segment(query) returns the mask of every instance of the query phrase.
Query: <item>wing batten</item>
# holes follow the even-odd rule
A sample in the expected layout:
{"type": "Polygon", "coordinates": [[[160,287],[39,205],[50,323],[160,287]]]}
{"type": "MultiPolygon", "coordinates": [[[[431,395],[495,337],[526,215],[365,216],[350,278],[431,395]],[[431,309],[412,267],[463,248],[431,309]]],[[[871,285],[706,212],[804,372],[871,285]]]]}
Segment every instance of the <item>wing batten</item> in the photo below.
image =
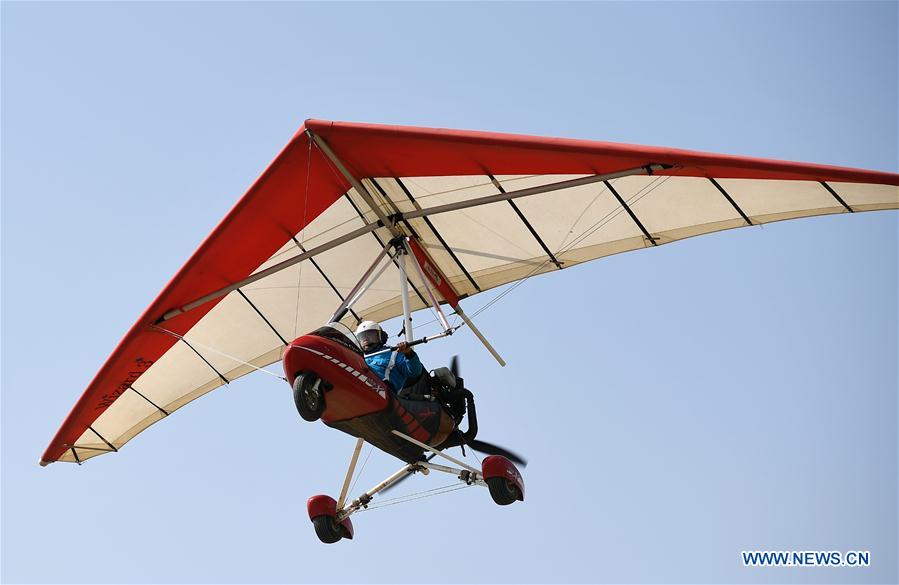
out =
{"type": "Polygon", "coordinates": [[[159,406],[154,402],[148,398],[134,387],[129,385],[129,389],[133,391],[137,394],[152,406],[165,416],[169,416],[169,412],[159,406]]]}
{"type": "Polygon", "coordinates": [[[821,185],[850,213],[854,213],[854,210],[841,198],[839,194],[824,181],[820,181],[821,185]]]}
{"type": "Polygon", "coordinates": [[[193,352],[198,357],[207,365],[212,369],[212,370],[222,381],[226,385],[230,383],[228,379],[212,365],[209,360],[205,357],[189,342],[183,337],[179,337],[180,341],[184,342],[193,352]]]}
{"type": "MultiPolygon", "coordinates": [[[[513,200],[509,199],[508,202],[510,206],[547,255],[552,263],[559,269],[562,269],[562,265],[557,259],[547,246],[544,241],[537,232],[531,223],[513,200]]],[[[491,174],[487,174],[493,184],[501,194],[507,194],[501,183],[491,174]]]]}
{"type": "Polygon", "coordinates": [[[733,199],[721,185],[713,178],[709,176],[709,180],[715,187],[726,199],[740,215],[744,220],[748,226],[752,226],[753,224],[749,217],[746,214],[737,204],[733,199]]]}
{"type": "Polygon", "coordinates": [[[250,306],[259,316],[284,345],[285,346],[290,345],[266,317],[247,296],[239,287],[236,291],[250,306]]]}

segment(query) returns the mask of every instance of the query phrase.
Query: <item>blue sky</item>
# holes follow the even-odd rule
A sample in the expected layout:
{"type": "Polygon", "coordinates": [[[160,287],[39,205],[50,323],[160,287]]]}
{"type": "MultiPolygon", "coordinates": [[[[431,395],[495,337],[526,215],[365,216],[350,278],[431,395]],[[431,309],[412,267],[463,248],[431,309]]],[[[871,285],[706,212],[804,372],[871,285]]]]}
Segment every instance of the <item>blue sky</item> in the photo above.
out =
{"type": "MultiPolygon", "coordinates": [[[[3,582],[136,583],[161,582],[897,582],[897,213],[885,212],[807,219],[727,232],[611,258],[529,281],[479,317],[479,325],[510,364],[501,370],[468,334],[420,351],[431,368],[460,353],[467,382],[477,392],[482,436],[528,455],[526,503],[499,509],[482,490],[471,489],[358,515],[355,541],[320,546],[305,515],[306,497],[338,490],[354,440],[297,418],[287,385],[254,375],[192,403],[121,450],[82,466],[37,467],[38,457],[85,386],[130,325],[307,117],[498,131],[648,144],[897,171],[897,3],[355,3],[2,3],[2,577],[3,582]],[[863,569],[747,569],[738,555],[746,549],[871,550],[873,566],[863,569]]],[[[358,485],[374,484],[397,467],[388,457],[373,455],[358,485]]],[[[432,477],[406,484],[410,491],[442,485],[432,477]]]]}

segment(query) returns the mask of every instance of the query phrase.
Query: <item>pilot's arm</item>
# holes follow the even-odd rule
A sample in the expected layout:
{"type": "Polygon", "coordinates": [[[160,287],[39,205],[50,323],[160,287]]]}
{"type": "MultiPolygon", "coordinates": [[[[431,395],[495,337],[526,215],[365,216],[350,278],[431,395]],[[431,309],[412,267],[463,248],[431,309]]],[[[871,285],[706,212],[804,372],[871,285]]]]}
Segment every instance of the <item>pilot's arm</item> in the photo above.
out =
{"type": "Polygon", "coordinates": [[[417,355],[412,348],[406,342],[402,342],[397,345],[397,349],[406,359],[404,360],[402,365],[405,370],[406,378],[408,379],[412,379],[420,375],[423,369],[423,367],[417,355]]]}

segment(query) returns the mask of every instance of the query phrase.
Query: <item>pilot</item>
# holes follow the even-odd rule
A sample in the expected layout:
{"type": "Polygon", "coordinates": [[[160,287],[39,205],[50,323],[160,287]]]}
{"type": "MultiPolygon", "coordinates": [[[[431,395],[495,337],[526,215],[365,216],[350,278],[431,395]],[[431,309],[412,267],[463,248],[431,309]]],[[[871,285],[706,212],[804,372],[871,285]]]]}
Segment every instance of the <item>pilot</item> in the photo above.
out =
{"type": "Polygon", "coordinates": [[[372,371],[388,384],[394,393],[402,390],[408,381],[413,380],[421,375],[423,367],[416,353],[406,342],[399,343],[394,351],[384,350],[388,336],[377,322],[371,321],[362,321],[354,332],[365,355],[365,361],[372,371]]]}

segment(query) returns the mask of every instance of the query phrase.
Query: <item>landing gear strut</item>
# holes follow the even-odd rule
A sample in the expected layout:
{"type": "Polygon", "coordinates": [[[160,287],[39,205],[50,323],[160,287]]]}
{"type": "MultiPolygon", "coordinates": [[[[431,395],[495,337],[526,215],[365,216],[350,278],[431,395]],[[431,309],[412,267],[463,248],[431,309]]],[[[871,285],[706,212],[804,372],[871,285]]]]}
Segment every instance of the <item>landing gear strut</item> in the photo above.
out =
{"type": "Polygon", "coordinates": [[[427,474],[431,471],[447,473],[455,476],[465,484],[487,486],[496,505],[507,505],[524,499],[524,486],[522,478],[514,464],[503,456],[493,455],[484,459],[480,470],[397,431],[393,433],[454,464],[460,468],[440,465],[424,460],[408,464],[377,485],[351,501],[347,501],[349,482],[353,475],[363,440],[358,439],[338,501],[326,495],[317,495],[309,499],[307,505],[309,516],[313,523],[316,534],[321,541],[328,544],[335,543],[344,538],[353,539],[353,527],[349,516],[362,509],[366,509],[375,495],[414,473],[427,474]]]}

